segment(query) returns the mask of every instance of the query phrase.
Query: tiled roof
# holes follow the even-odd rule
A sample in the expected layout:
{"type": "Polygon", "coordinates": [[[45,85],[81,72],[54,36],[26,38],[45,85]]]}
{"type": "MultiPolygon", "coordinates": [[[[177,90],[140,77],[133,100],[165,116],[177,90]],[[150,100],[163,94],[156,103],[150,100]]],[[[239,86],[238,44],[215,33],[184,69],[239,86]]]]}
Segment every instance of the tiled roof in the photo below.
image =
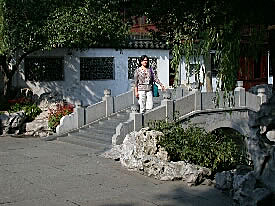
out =
{"type": "Polygon", "coordinates": [[[149,40],[132,40],[130,41],[129,41],[128,45],[125,45],[125,48],[134,49],[169,49],[167,44],[164,43],[164,42],[149,40]]]}

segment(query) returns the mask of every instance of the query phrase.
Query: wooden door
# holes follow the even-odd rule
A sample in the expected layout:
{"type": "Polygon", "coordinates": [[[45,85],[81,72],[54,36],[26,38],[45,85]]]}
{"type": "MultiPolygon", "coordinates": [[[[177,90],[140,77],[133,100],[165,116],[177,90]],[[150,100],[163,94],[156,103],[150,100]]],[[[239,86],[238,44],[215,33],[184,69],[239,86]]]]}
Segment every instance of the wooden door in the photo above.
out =
{"type": "Polygon", "coordinates": [[[267,62],[267,55],[259,55],[257,59],[250,57],[241,57],[240,60],[240,66],[238,74],[238,80],[244,81],[243,82],[244,88],[247,90],[256,85],[263,84],[267,84],[268,82],[268,76],[267,71],[268,73],[267,62]]]}

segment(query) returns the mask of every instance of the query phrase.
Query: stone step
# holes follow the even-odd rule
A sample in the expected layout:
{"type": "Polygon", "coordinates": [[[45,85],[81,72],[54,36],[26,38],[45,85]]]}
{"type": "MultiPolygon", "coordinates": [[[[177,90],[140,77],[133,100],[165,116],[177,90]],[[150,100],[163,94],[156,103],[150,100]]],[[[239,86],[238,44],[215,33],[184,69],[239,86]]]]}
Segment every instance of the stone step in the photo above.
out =
{"type": "Polygon", "coordinates": [[[59,137],[58,136],[58,140],[69,143],[84,146],[95,149],[103,151],[105,149],[111,148],[112,142],[112,137],[116,132],[116,128],[119,124],[120,123],[128,120],[129,118],[129,112],[125,111],[124,111],[117,113],[117,114],[101,120],[97,122],[90,125],[87,125],[82,128],[77,130],[78,131],[70,132],[67,136],[59,137]]]}
{"type": "Polygon", "coordinates": [[[117,113],[116,115],[110,116],[108,117],[109,121],[111,119],[119,119],[117,120],[121,119],[125,119],[129,118],[129,113],[125,112],[121,112],[123,113],[117,113]]]}
{"type": "Polygon", "coordinates": [[[112,138],[113,134],[105,135],[103,134],[99,135],[101,134],[85,133],[69,133],[68,136],[73,136],[89,140],[89,141],[93,141],[105,144],[111,144],[112,140],[112,138]]]}
{"type": "Polygon", "coordinates": [[[96,128],[83,128],[79,129],[79,133],[85,133],[98,134],[111,135],[115,133],[116,131],[116,129],[108,129],[101,127],[103,128],[94,127],[96,128]]]}
{"type": "Polygon", "coordinates": [[[108,121],[113,122],[120,121],[118,122],[122,121],[125,121],[129,119],[129,115],[124,115],[122,116],[109,117],[106,119],[101,120],[98,122],[103,122],[107,121],[110,122],[108,121]]]}
{"type": "Polygon", "coordinates": [[[120,122],[114,123],[103,122],[99,123],[100,122],[93,124],[89,125],[88,129],[89,128],[93,129],[106,130],[115,130],[117,126],[120,122]]]}
{"type": "Polygon", "coordinates": [[[127,111],[122,111],[116,114],[117,117],[125,116],[129,116],[129,115],[131,111],[129,110],[125,110],[127,111]]]}
{"type": "Polygon", "coordinates": [[[111,148],[111,144],[105,144],[93,141],[91,141],[87,138],[85,138],[74,136],[66,136],[64,137],[58,137],[57,140],[68,143],[78,145],[83,146],[94,149],[98,151],[102,151],[102,152],[107,150],[111,148]]]}
{"type": "Polygon", "coordinates": [[[113,124],[119,124],[120,122],[124,122],[128,120],[128,118],[124,118],[126,119],[118,119],[120,120],[116,119],[104,120],[102,120],[97,123],[102,124],[108,124],[106,123],[113,124]]]}
{"type": "Polygon", "coordinates": [[[111,145],[112,143],[112,136],[101,136],[103,135],[99,136],[98,135],[94,136],[96,135],[84,134],[78,134],[78,136],[77,137],[85,139],[85,140],[94,142],[102,144],[111,145]]]}
{"type": "MultiPolygon", "coordinates": [[[[116,126],[120,123],[125,121],[115,121],[109,120],[107,121],[102,121],[98,122],[98,126],[100,127],[100,126],[109,129],[107,128],[113,129],[111,128],[116,128],[116,126]]],[[[95,125],[91,125],[91,128],[95,128],[97,126],[95,125]]]]}

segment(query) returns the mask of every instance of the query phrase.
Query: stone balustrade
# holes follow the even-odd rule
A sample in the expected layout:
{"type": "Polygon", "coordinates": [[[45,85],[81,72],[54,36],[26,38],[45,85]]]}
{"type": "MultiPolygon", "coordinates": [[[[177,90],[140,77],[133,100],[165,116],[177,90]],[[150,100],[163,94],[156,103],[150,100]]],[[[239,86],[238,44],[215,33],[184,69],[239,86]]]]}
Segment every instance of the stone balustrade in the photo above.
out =
{"type": "Polygon", "coordinates": [[[73,113],[62,118],[61,123],[57,128],[57,134],[62,134],[81,127],[107,117],[113,114],[131,107],[130,121],[119,127],[125,132],[116,131],[122,136],[132,131],[137,131],[149,125],[151,121],[158,120],[172,121],[176,119],[180,120],[194,113],[215,111],[218,112],[225,110],[239,109],[246,108],[254,111],[258,111],[262,103],[266,102],[266,96],[263,88],[259,89],[258,96],[248,92],[242,87],[242,82],[237,82],[237,86],[234,92],[232,92],[230,97],[224,97],[224,92],[201,92],[196,90],[185,95],[182,87],[172,91],[168,90],[162,93],[163,100],[159,106],[143,114],[138,113],[137,100],[134,94],[133,89],[125,93],[115,97],[111,97],[111,89],[105,89],[102,101],[83,109],[79,104],[73,113]]]}
{"type": "Polygon", "coordinates": [[[266,102],[266,97],[265,93],[264,88],[259,89],[258,94],[259,95],[255,95],[245,91],[245,90],[242,86],[242,82],[238,82],[234,93],[228,94],[231,96],[225,97],[223,92],[221,91],[217,93],[211,92],[205,92],[195,91],[183,97],[173,100],[171,98],[171,94],[169,91],[163,94],[163,99],[160,106],[149,111],[144,114],[140,114],[135,111],[137,110],[132,111],[131,117],[133,120],[135,131],[137,131],[143,127],[148,126],[151,121],[158,120],[162,120],[171,121],[175,119],[181,120],[193,114],[204,113],[223,112],[227,112],[235,110],[243,110],[245,109],[254,111],[258,111],[262,103],[266,102]]]}

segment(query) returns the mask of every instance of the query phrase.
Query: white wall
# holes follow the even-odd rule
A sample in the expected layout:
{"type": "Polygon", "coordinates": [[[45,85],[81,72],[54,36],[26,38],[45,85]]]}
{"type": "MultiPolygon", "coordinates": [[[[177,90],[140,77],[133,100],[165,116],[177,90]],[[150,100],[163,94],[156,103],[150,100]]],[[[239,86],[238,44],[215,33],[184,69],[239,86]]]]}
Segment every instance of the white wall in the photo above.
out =
{"type": "Polygon", "coordinates": [[[144,54],[150,57],[158,58],[157,64],[158,68],[158,77],[167,88],[169,84],[169,50],[143,49],[126,49],[121,51],[119,50],[101,48],[103,49],[91,49],[83,51],[74,50],[70,52],[73,54],[68,55],[68,49],[58,49],[51,51],[36,53],[32,54],[32,56],[64,56],[64,73],[65,77],[63,81],[41,82],[25,81],[24,72],[24,64],[22,63],[18,74],[13,80],[13,86],[26,87],[31,88],[34,93],[40,95],[46,92],[56,92],[61,95],[68,101],[73,103],[76,101],[81,100],[85,106],[101,101],[104,89],[108,88],[112,90],[112,96],[116,96],[131,89],[131,81],[128,80],[128,57],[138,57],[144,54]],[[80,81],[80,62],[79,57],[114,57],[115,71],[115,80],[110,80],[80,81]]]}
{"type": "Polygon", "coordinates": [[[268,84],[273,84],[273,76],[269,76],[268,79],[268,84]]]}
{"type": "MultiPolygon", "coordinates": [[[[180,81],[181,85],[189,86],[193,84],[194,83],[196,83],[195,79],[195,75],[194,74],[188,78],[187,70],[188,72],[188,70],[186,61],[184,57],[183,58],[180,64],[180,81]]],[[[205,66],[203,57],[201,57],[197,60],[199,61],[201,65],[200,69],[200,73],[199,78],[201,83],[203,83],[204,82],[204,86],[203,84],[201,90],[203,92],[206,92],[206,83],[204,81],[203,79],[205,75],[205,66]]],[[[194,64],[197,62],[191,59],[190,64],[194,64]]]]}

